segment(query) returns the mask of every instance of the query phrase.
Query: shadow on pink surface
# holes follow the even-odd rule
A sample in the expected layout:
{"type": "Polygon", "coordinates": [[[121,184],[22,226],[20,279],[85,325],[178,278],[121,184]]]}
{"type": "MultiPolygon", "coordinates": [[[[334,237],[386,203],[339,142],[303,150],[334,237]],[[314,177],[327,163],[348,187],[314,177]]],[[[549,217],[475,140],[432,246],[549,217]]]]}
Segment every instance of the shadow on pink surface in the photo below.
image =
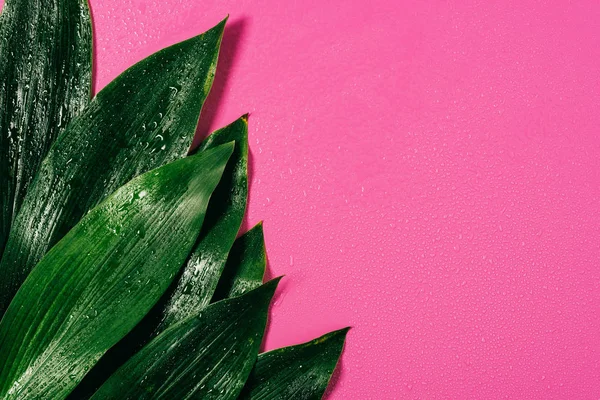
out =
{"type": "Polygon", "coordinates": [[[192,146],[194,148],[212,131],[219,128],[214,126],[215,119],[218,115],[223,102],[224,96],[229,84],[232,70],[236,64],[243,35],[246,29],[246,21],[243,16],[234,20],[229,19],[224,31],[218,63],[213,84],[209,95],[203,107],[195,137],[192,146]]]}
{"type": "Polygon", "coordinates": [[[336,388],[340,383],[344,375],[344,362],[343,357],[340,357],[337,365],[332,375],[327,389],[324,394],[323,398],[328,399],[331,394],[335,392],[336,388]]]}
{"type": "Polygon", "coordinates": [[[98,50],[98,44],[97,25],[95,20],[94,5],[88,2],[90,9],[90,15],[92,26],[92,42],[93,46],[92,61],[92,75],[91,92],[92,96],[96,96],[98,89],[98,50]]]}
{"type": "MultiPolygon", "coordinates": [[[[269,317],[267,320],[265,331],[260,349],[260,352],[263,352],[267,350],[265,347],[265,342],[272,325],[273,321],[273,317],[272,308],[281,301],[283,297],[283,293],[289,285],[287,281],[285,276],[283,276],[272,299],[269,312],[269,317]]],[[[264,282],[267,282],[277,277],[273,275],[269,260],[268,249],[266,249],[266,264],[265,273],[263,279],[264,282]]]]}

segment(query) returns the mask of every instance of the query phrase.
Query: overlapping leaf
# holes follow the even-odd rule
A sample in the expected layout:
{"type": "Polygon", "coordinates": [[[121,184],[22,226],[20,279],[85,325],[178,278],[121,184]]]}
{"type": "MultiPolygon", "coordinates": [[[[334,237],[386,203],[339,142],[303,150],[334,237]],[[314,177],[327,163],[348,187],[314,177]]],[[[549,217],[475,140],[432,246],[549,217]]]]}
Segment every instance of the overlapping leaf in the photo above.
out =
{"type": "MultiPolygon", "coordinates": [[[[201,154],[140,176],[101,202],[120,186],[140,174],[185,155],[191,142],[200,110],[212,83],[224,22],[203,35],[164,50],[135,65],[106,87],[81,115],[81,110],[89,101],[91,74],[91,30],[86,0],[57,0],[53,3],[7,0],[0,21],[0,222],[0,255],[4,247],[10,226],[14,225],[0,268],[0,316],[35,263],[40,262],[17,295],[0,324],[0,398],[64,398],[105,352],[132,329],[164,293],[192,248],[193,252],[178,282],[155,309],[158,319],[139,337],[131,333],[112,350],[132,346],[121,354],[127,358],[153,335],[158,335],[105,383],[94,398],[237,398],[244,385],[242,399],[317,399],[322,396],[341,351],[347,329],[335,332],[305,344],[268,352],[255,359],[265,324],[267,306],[277,282],[260,286],[266,262],[261,223],[234,242],[243,216],[247,197],[247,122],[245,117],[209,137],[200,147],[201,154]],[[209,197],[225,167],[225,172],[204,217],[209,197]],[[232,146],[216,146],[235,140],[235,153],[224,167],[232,146]],[[232,297],[207,307],[209,302],[232,297]],[[77,225],[80,218],[102,201],[77,225]],[[64,130],[51,150],[52,141],[64,130]]],[[[117,364],[108,359],[108,373],[114,371],[117,364]]],[[[95,389],[108,375],[88,386],[95,389]]]]}
{"type": "MultiPolygon", "coordinates": [[[[325,391],[342,350],[345,337],[348,329],[343,329],[325,335],[308,343],[276,350],[258,355],[258,360],[239,399],[303,400],[320,399],[325,391]]],[[[224,271],[215,294],[215,300],[238,296],[260,285],[265,271],[266,259],[262,222],[237,239],[232,248],[224,271]]]]}
{"type": "Polygon", "coordinates": [[[187,277],[188,287],[183,294],[181,281],[177,282],[141,323],[120,342],[107,352],[76,389],[69,398],[75,400],[87,398],[121,365],[153,337],[174,322],[194,315],[193,311],[204,307],[205,302],[200,299],[211,296],[221,273],[231,246],[236,236],[245,210],[247,194],[247,153],[248,149],[247,128],[247,117],[243,116],[229,125],[211,134],[200,146],[200,151],[205,151],[223,143],[235,141],[235,147],[219,184],[212,195],[205,220],[197,242],[182,274],[187,277]],[[175,303],[187,308],[178,311],[172,308],[175,303]],[[181,291],[175,293],[176,298],[171,297],[176,288],[181,291]],[[164,318],[171,316],[167,324],[164,318]]]}
{"type": "Polygon", "coordinates": [[[210,196],[219,180],[234,146],[230,143],[172,163],[134,179],[95,208],[44,257],[29,276],[15,297],[0,324],[0,399],[15,399],[64,398],[108,348],[112,346],[139,322],[167,288],[192,248],[203,220],[210,196]]]}
{"type": "Polygon", "coordinates": [[[348,328],[332,332],[305,344],[278,349],[259,355],[258,359],[239,398],[243,400],[318,400],[322,398],[341,353],[348,328]]]}
{"type": "Polygon", "coordinates": [[[266,266],[266,254],[263,231],[262,222],[261,222],[237,239],[234,243],[228,257],[226,265],[220,279],[213,301],[217,301],[223,299],[237,296],[261,286],[266,266]]]}
{"type": "Polygon", "coordinates": [[[186,265],[174,291],[164,310],[163,320],[158,331],[163,330],[172,324],[197,314],[202,309],[208,305],[213,295],[226,262],[229,252],[239,230],[246,207],[248,188],[248,172],[247,167],[248,157],[247,116],[244,116],[227,127],[213,133],[200,145],[199,152],[205,151],[220,144],[235,140],[236,147],[222,179],[214,194],[207,213],[207,218],[197,243],[186,265]]]}
{"type": "Polygon", "coordinates": [[[209,306],[196,317],[192,317],[171,326],[147,345],[109,379],[92,398],[93,400],[110,399],[187,399],[191,398],[228,400],[237,398],[255,362],[265,327],[269,302],[277,285],[278,278],[240,297],[219,302],[209,306]]]}
{"type": "Polygon", "coordinates": [[[51,5],[43,1],[6,0],[0,18],[0,255],[4,248],[13,219],[20,207],[27,189],[41,162],[54,140],[72,118],[89,102],[91,95],[92,37],[91,24],[87,1],[77,0],[55,0],[51,5]]]}
{"type": "Polygon", "coordinates": [[[85,213],[130,179],[144,172],[185,155],[192,141],[201,107],[208,93],[212,83],[225,21],[204,34],[164,49],[131,67],[101,91],[79,117],[73,120],[55,143],[42,164],[39,173],[31,184],[21,210],[14,224],[0,267],[0,316],[12,297],[31,269],[51,247],[73,227],[85,213]]]}
{"type": "MultiPolygon", "coordinates": [[[[342,329],[325,335],[308,343],[276,350],[258,355],[258,360],[239,399],[317,400],[322,398],[341,352],[348,329],[342,329]]],[[[266,258],[262,222],[236,240],[232,248],[224,271],[215,294],[215,300],[237,296],[261,284],[266,265],[266,258]]]]}

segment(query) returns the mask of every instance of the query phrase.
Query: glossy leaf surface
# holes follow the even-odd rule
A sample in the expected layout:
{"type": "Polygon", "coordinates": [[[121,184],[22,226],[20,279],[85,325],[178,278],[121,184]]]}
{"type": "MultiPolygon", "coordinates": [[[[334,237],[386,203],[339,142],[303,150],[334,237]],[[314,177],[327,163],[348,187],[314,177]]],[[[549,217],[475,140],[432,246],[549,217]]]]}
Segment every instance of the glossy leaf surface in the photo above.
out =
{"type": "Polygon", "coordinates": [[[246,400],[317,400],[322,398],[340,356],[348,328],[332,332],[305,344],[278,349],[260,355],[239,399],[246,400]]]}
{"type": "Polygon", "coordinates": [[[136,325],[158,300],[170,284],[192,247],[202,224],[210,196],[218,183],[234,144],[227,144],[191,157],[179,160],[134,179],[95,208],[48,253],[33,270],[13,300],[0,324],[0,399],[63,399],[102,355],[136,325]]]}
{"type": "Polygon", "coordinates": [[[219,282],[213,301],[217,301],[226,298],[238,296],[248,291],[259,287],[262,283],[266,267],[266,254],[262,221],[235,241],[229,254],[225,268],[219,282]]]}
{"type": "Polygon", "coordinates": [[[245,210],[248,192],[248,153],[247,116],[243,116],[232,124],[211,134],[201,145],[197,151],[201,152],[230,141],[235,141],[236,146],[221,180],[210,202],[205,223],[202,228],[198,241],[186,265],[174,291],[165,308],[160,330],[196,314],[210,303],[227,259],[230,250],[239,230],[245,210]]]}
{"type": "Polygon", "coordinates": [[[89,102],[91,94],[92,48],[92,34],[90,17],[87,0],[55,0],[52,5],[40,0],[7,0],[0,16],[0,244],[0,255],[4,247],[12,222],[21,205],[27,189],[52,143],[67,124],[89,102]]]}
{"type": "Polygon", "coordinates": [[[222,301],[209,306],[196,317],[189,318],[167,329],[147,345],[109,379],[92,398],[93,400],[108,399],[209,399],[217,399],[224,400],[237,398],[255,362],[266,324],[268,306],[279,280],[276,279],[238,298],[222,301]]]}
{"type": "Polygon", "coordinates": [[[71,229],[87,211],[135,176],[183,156],[187,153],[195,131],[200,110],[212,84],[225,20],[216,27],[201,35],[162,50],[136,64],[118,77],[101,91],[79,117],[72,121],[50,150],[30,188],[11,232],[4,256],[0,265],[0,316],[31,269],[51,247],[71,229]]]}
{"type": "Polygon", "coordinates": [[[72,400],[89,398],[112,373],[161,331],[174,322],[192,315],[201,295],[211,296],[230,248],[235,238],[244,213],[247,194],[247,121],[245,116],[227,126],[211,134],[201,146],[199,150],[204,151],[222,143],[235,141],[234,151],[229,160],[219,184],[212,195],[207,214],[192,255],[188,260],[183,275],[188,274],[187,281],[193,289],[188,289],[183,296],[177,297],[180,301],[173,301],[171,296],[176,290],[181,288],[181,281],[175,282],[151,312],[121,341],[106,353],[68,398],[72,400]],[[172,308],[174,304],[182,304],[187,308],[177,312],[172,308]],[[171,316],[167,324],[165,320],[166,316],[171,316]],[[196,271],[201,265],[204,271],[196,271]],[[165,314],[165,308],[172,313],[165,314]]]}

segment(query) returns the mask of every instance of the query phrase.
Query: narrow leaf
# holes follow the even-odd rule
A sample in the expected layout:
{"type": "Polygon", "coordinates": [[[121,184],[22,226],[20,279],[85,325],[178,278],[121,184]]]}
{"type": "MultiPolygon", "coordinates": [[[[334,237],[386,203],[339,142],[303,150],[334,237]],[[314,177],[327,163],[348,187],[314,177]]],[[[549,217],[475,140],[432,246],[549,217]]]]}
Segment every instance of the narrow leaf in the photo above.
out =
{"type": "Polygon", "coordinates": [[[262,284],[266,266],[266,254],[263,231],[262,221],[236,240],[229,254],[225,268],[219,282],[213,301],[217,301],[226,298],[235,297],[254,289],[262,284]]]}
{"type": "Polygon", "coordinates": [[[93,400],[110,399],[187,399],[191,398],[224,400],[237,398],[255,362],[266,324],[268,306],[279,280],[275,279],[243,296],[233,299],[222,301],[209,306],[198,315],[171,326],[147,345],[109,379],[92,398],[93,400]]]}
{"type": "Polygon", "coordinates": [[[89,101],[91,96],[92,34],[90,17],[87,0],[56,0],[51,4],[38,0],[7,0],[0,16],[0,189],[0,255],[4,248],[13,219],[20,207],[28,187],[52,143],[66,125],[89,101]]]}
{"type": "Polygon", "coordinates": [[[167,165],[134,179],[95,208],[42,259],[21,287],[0,323],[0,399],[60,399],[66,396],[100,357],[138,323],[165,291],[187,256],[202,224],[210,196],[220,178],[233,147],[229,144],[167,165]]]}
{"type": "Polygon", "coordinates": [[[86,212],[133,177],[185,155],[192,141],[201,107],[212,83],[225,20],[216,27],[203,34],[160,51],[131,67],[101,91],[79,117],[72,122],[56,142],[43,162],[40,171],[32,183],[13,228],[0,267],[0,316],[14,294],[29,272],[47,251],[75,225],[86,212]]]}
{"type": "Polygon", "coordinates": [[[235,140],[236,146],[222,179],[213,196],[207,214],[207,219],[203,227],[196,245],[186,265],[174,291],[165,308],[163,319],[159,332],[172,324],[197,314],[202,309],[208,305],[213,295],[226,262],[229,252],[239,230],[245,212],[248,190],[248,173],[247,169],[248,155],[247,116],[244,116],[229,126],[213,133],[201,144],[199,151],[204,151],[220,144],[235,140]]]}
{"type": "Polygon", "coordinates": [[[322,398],[341,353],[348,328],[332,332],[305,344],[278,349],[259,355],[256,365],[251,373],[239,399],[290,400],[317,400],[322,398]]]}
{"type": "Polygon", "coordinates": [[[187,316],[197,315],[199,310],[199,299],[203,296],[212,296],[213,292],[229,251],[238,231],[246,205],[247,191],[247,124],[246,115],[231,124],[211,134],[200,147],[201,152],[220,144],[235,141],[235,149],[227,164],[221,180],[211,198],[203,225],[193,252],[182,274],[191,288],[180,295],[175,291],[182,289],[181,281],[175,282],[151,312],[122,340],[107,352],[72,393],[68,399],[77,400],[89,398],[112,373],[151,339],[175,321],[183,320],[187,316]],[[173,304],[181,304],[185,309],[175,310],[173,304]],[[170,317],[168,322],[163,321],[166,317],[170,317]],[[174,291],[177,297],[171,297],[174,291]]]}

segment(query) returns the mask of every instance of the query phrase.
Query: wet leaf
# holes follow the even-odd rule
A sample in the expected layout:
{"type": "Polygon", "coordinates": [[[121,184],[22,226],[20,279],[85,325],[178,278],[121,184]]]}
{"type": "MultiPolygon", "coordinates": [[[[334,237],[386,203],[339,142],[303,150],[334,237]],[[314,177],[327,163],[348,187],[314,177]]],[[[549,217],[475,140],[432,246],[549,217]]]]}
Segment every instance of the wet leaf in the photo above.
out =
{"type": "Polygon", "coordinates": [[[238,231],[246,205],[247,191],[247,120],[244,116],[231,124],[211,134],[200,147],[200,151],[205,151],[223,143],[235,141],[235,147],[226,167],[220,182],[212,195],[202,229],[191,256],[188,260],[183,275],[188,274],[187,282],[193,286],[179,303],[188,308],[176,312],[171,308],[172,313],[165,314],[165,307],[177,303],[170,298],[175,290],[181,288],[181,281],[175,283],[149,314],[120,342],[107,352],[69,397],[71,400],[89,398],[111,374],[146,343],[169,325],[192,314],[194,309],[204,308],[204,302],[199,302],[202,293],[206,296],[211,296],[218,280],[229,251],[238,231]],[[164,320],[166,315],[171,317],[167,325],[164,320]],[[188,271],[196,271],[196,268],[204,268],[195,274],[188,271]]]}
{"type": "Polygon", "coordinates": [[[0,189],[0,255],[4,248],[12,222],[21,205],[29,185],[54,140],[67,124],[91,99],[92,41],[91,21],[87,2],[78,0],[55,0],[51,6],[46,2],[30,0],[7,0],[0,16],[0,189]]]}
{"type": "Polygon", "coordinates": [[[234,146],[230,143],[172,163],[136,178],[121,188],[89,213],[36,266],[16,295],[0,324],[0,399],[60,399],[66,396],[104,353],[136,325],[158,300],[170,284],[192,247],[202,224],[210,196],[219,180],[234,146]]]}
{"type": "Polygon", "coordinates": [[[278,349],[259,355],[257,362],[239,398],[241,400],[249,399],[256,400],[318,400],[322,398],[340,356],[348,329],[347,328],[332,332],[305,344],[278,349]]]}
{"type": "Polygon", "coordinates": [[[197,243],[186,265],[174,291],[164,310],[160,331],[175,323],[196,314],[210,303],[227,259],[229,252],[238,232],[245,212],[248,190],[248,172],[247,168],[248,156],[247,116],[244,116],[227,127],[213,133],[202,143],[198,151],[202,152],[215,146],[234,140],[236,146],[222,179],[211,200],[207,214],[207,219],[204,224],[197,243]]]}
{"type": "Polygon", "coordinates": [[[275,279],[241,297],[223,301],[210,305],[197,316],[189,318],[170,327],[148,344],[113,375],[92,398],[93,400],[106,399],[182,399],[187,398],[228,400],[237,398],[255,362],[266,324],[268,306],[279,280],[275,279]]]}
{"type": "Polygon", "coordinates": [[[162,50],[136,64],[118,77],[98,94],[80,116],[73,120],[52,147],[30,187],[20,212],[13,226],[0,267],[0,316],[6,308],[12,297],[29,272],[48,250],[74,226],[86,212],[133,177],[183,156],[187,153],[195,131],[200,110],[212,84],[225,20],[206,33],[162,50]]]}
{"type": "Polygon", "coordinates": [[[226,298],[238,296],[261,285],[266,267],[266,254],[263,231],[262,221],[235,241],[229,254],[225,268],[219,282],[213,301],[217,301],[226,298]]]}

